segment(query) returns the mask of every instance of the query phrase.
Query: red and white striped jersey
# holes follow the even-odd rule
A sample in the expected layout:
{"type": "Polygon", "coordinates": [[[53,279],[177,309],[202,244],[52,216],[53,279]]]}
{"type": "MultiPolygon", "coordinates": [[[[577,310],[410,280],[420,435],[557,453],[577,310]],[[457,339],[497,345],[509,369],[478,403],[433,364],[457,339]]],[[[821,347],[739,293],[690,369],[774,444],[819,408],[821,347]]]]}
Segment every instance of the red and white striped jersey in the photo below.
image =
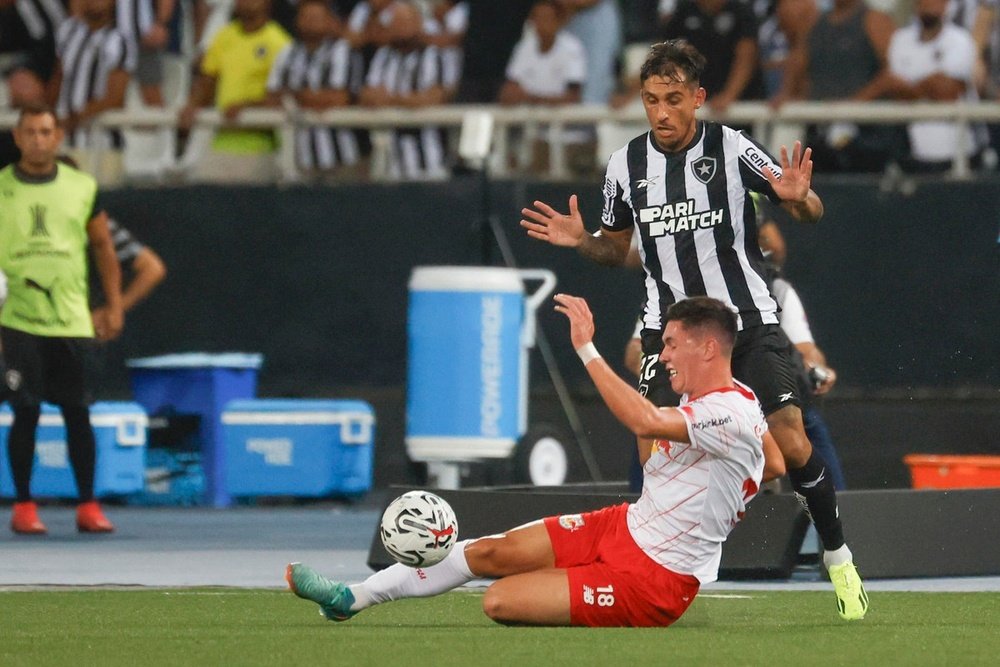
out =
{"type": "Polygon", "coordinates": [[[683,395],[679,408],[686,421],[690,443],[655,440],[652,454],[644,467],[644,483],[641,497],[628,510],[628,528],[637,545],[654,560],[674,572],[692,575],[704,584],[717,579],[723,542],[744,513],[747,502],[756,494],[761,481],[764,465],[762,438],[768,427],[756,397],[749,387],[735,380],[735,387],[718,389],[693,399],[683,395]]]}

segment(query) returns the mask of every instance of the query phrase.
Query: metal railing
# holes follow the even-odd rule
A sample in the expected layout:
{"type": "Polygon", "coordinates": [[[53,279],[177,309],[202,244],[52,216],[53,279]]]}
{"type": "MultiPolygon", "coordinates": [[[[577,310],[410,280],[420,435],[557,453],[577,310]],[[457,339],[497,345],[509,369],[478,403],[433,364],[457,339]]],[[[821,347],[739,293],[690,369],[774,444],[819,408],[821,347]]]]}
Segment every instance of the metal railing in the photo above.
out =
{"type": "MultiPolygon", "coordinates": [[[[427,126],[458,130],[469,112],[491,113],[495,125],[490,165],[493,174],[505,176],[525,161],[511,159],[517,152],[511,141],[512,131],[518,129],[523,137],[537,137],[544,127],[549,147],[549,176],[558,180],[570,176],[565,157],[565,129],[570,128],[633,128],[639,132],[647,126],[643,109],[637,104],[615,111],[599,104],[559,107],[506,107],[491,105],[452,105],[419,109],[350,107],[318,112],[297,109],[251,108],[244,110],[236,121],[226,121],[219,111],[206,109],[197,113],[196,128],[209,131],[221,127],[274,129],[281,136],[281,150],[275,155],[283,180],[293,182],[299,179],[295,165],[293,133],[298,128],[318,125],[339,128],[355,128],[371,130],[375,156],[386,149],[393,129],[427,126]]],[[[960,129],[959,136],[967,136],[965,129],[977,123],[1000,123],[1000,104],[993,102],[967,103],[832,103],[794,102],[775,109],[764,103],[735,103],[721,116],[703,108],[700,117],[750,127],[755,138],[774,149],[783,139],[802,137],[804,125],[817,123],[896,124],[930,120],[954,122],[960,129]]],[[[173,137],[178,117],[175,109],[139,108],[107,112],[91,122],[91,131],[115,128],[134,131],[156,129],[173,137]]],[[[179,177],[188,172],[196,154],[175,158],[171,149],[159,157],[163,172],[179,177]]],[[[951,177],[967,179],[971,173],[965,145],[956,145],[951,177]]],[[[0,127],[12,127],[16,122],[16,111],[0,111],[0,127]]],[[[108,149],[93,141],[91,165],[100,165],[100,152],[108,149]]],[[[607,152],[595,156],[595,164],[607,160],[607,152]]]]}

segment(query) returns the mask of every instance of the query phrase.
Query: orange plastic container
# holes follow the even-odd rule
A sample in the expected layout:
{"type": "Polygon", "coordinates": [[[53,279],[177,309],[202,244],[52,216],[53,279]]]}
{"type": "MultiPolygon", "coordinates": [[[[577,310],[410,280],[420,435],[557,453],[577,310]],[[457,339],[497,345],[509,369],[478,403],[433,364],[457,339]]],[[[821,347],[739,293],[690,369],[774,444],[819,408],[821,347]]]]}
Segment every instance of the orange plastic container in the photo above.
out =
{"type": "Polygon", "coordinates": [[[912,454],[904,456],[904,461],[910,468],[913,488],[949,489],[954,488],[979,488],[1000,487],[1000,456],[976,455],[934,455],[912,454]]]}

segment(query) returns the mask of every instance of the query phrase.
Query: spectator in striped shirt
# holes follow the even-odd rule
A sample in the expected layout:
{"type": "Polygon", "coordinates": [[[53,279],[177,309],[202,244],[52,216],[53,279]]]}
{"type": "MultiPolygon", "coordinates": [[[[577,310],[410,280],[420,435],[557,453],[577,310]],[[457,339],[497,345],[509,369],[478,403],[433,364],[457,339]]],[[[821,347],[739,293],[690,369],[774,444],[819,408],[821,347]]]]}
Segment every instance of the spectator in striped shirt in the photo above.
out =
{"type": "MultiPolygon", "coordinates": [[[[153,249],[137,240],[128,229],[109,216],[108,221],[108,229],[114,244],[115,256],[119,263],[123,278],[122,297],[122,310],[126,314],[147,298],[166,277],[166,266],[162,259],[153,249]]],[[[100,284],[92,281],[91,292],[92,315],[96,333],[101,340],[105,340],[106,319],[103,295],[100,284]]]]}
{"type": "Polygon", "coordinates": [[[391,39],[391,32],[390,25],[396,0],[361,0],[354,7],[348,17],[345,36],[354,49],[366,50],[370,51],[369,56],[380,47],[388,45],[391,39]]]}
{"type": "Polygon", "coordinates": [[[150,106],[163,106],[164,102],[162,94],[163,75],[163,59],[170,37],[169,26],[176,8],[176,0],[117,0],[116,11],[116,26],[129,39],[139,47],[135,74],[143,102],[150,106]]]}
{"type": "MultiPolygon", "coordinates": [[[[55,64],[55,36],[57,28],[66,19],[66,10],[60,0],[0,0],[0,75],[8,79],[11,105],[17,108],[15,94],[18,88],[28,85],[44,86],[52,76],[55,64]],[[31,80],[24,84],[24,78],[31,80]]],[[[35,97],[32,103],[43,103],[45,98],[35,97]]]]}
{"type": "MultiPolygon", "coordinates": [[[[390,25],[391,43],[380,48],[372,60],[360,98],[360,104],[371,108],[390,107],[418,108],[443,104],[445,100],[445,89],[442,79],[440,53],[437,47],[423,45],[423,20],[418,10],[410,4],[399,3],[394,6],[390,25]]],[[[388,170],[390,178],[412,180],[440,179],[446,176],[444,147],[440,127],[421,127],[394,130],[390,141],[388,170]]]]}
{"type": "Polygon", "coordinates": [[[469,3],[465,1],[447,0],[436,0],[432,7],[432,17],[426,24],[425,42],[441,49],[442,57],[443,79],[449,101],[455,97],[460,83],[464,57],[463,46],[468,25],[469,3]]]}
{"type": "MultiPolygon", "coordinates": [[[[283,98],[292,98],[299,108],[316,111],[346,106],[351,102],[349,88],[352,70],[360,66],[346,39],[333,40],[328,37],[334,17],[326,0],[300,0],[297,10],[296,25],[297,40],[279,54],[271,70],[268,83],[269,105],[280,106],[283,98]]],[[[357,139],[353,131],[347,128],[334,130],[317,126],[297,129],[295,136],[296,160],[301,171],[308,176],[334,176],[339,167],[350,167],[359,163],[359,149],[357,139]]]]}
{"type": "Polygon", "coordinates": [[[122,136],[116,131],[95,133],[87,131],[90,121],[106,110],[119,109],[124,106],[127,86],[136,66],[136,47],[114,25],[114,0],[79,0],[79,15],[68,18],[58,29],[56,41],[57,63],[49,88],[49,99],[53,102],[66,134],[70,153],[92,146],[104,147],[101,165],[90,165],[105,184],[120,179],[122,136]]]}

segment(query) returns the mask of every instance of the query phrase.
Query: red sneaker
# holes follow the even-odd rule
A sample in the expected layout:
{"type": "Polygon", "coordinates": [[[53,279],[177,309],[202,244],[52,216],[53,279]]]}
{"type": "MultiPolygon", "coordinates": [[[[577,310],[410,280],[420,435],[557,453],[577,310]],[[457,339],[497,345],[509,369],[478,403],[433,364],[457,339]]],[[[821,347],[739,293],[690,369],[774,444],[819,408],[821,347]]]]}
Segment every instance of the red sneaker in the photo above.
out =
{"type": "Polygon", "coordinates": [[[41,521],[38,516],[36,503],[32,501],[14,503],[11,524],[11,528],[13,532],[21,534],[43,534],[47,533],[47,528],[41,521]]]}
{"type": "Polygon", "coordinates": [[[93,500],[82,503],[77,506],[77,516],[76,520],[78,532],[105,533],[114,532],[114,526],[106,517],[103,513],[99,504],[96,500],[93,500]]]}

